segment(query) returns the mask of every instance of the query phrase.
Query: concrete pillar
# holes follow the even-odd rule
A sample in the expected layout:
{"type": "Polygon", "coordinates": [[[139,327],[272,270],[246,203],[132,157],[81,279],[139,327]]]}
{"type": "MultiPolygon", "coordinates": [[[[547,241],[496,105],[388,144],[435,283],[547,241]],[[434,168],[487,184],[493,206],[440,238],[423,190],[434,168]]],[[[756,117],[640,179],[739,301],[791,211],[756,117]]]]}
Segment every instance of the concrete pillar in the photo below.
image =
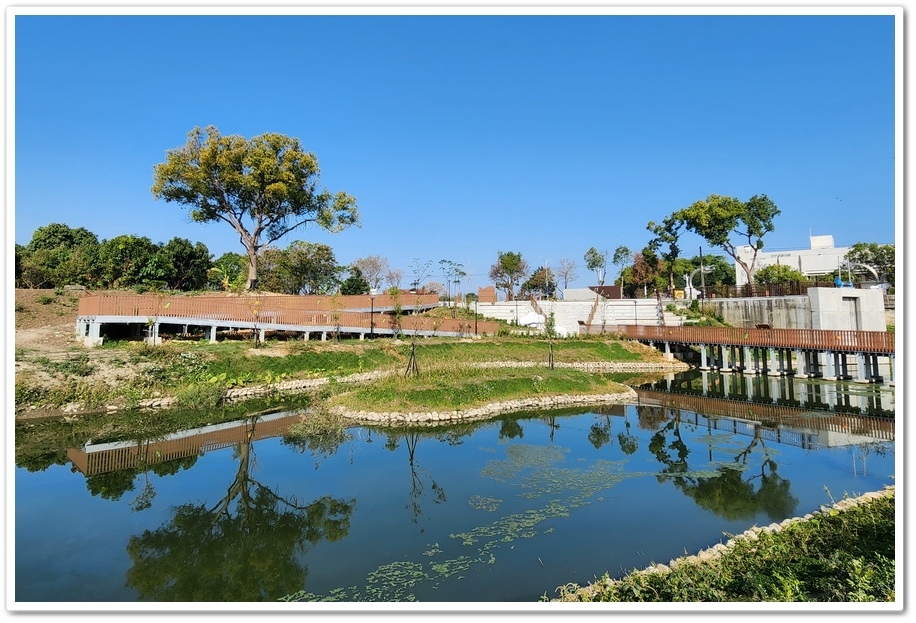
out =
{"type": "Polygon", "coordinates": [[[209,342],[215,344],[217,341],[217,327],[218,326],[214,325],[210,327],[210,335],[209,342]]]}
{"type": "Polygon", "coordinates": [[[703,370],[708,370],[706,346],[704,343],[699,346],[701,358],[701,362],[700,369],[703,370]]]}
{"type": "Polygon", "coordinates": [[[769,364],[767,372],[768,376],[777,376],[782,373],[780,368],[777,363],[777,349],[773,347],[769,347],[768,352],[769,364]]]}
{"type": "Polygon", "coordinates": [[[834,353],[830,351],[826,351],[823,353],[824,361],[824,374],[823,378],[826,380],[836,380],[836,374],[834,368],[834,353]]]}
{"type": "Polygon", "coordinates": [[[743,349],[744,353],[744,365],[743,372],[746,374],[756,374],[756,359],[753,350],[749,347],[745,346],[743,349]]]}
{"type": "Polygon", "coordinates": [[[102,345],[103,339],[100,335],[100,329],[101,325],[97,322],[92,321],[87,324],[87,333],[83,340],[84,344],[88,346],[97,346],[102,345]]]}

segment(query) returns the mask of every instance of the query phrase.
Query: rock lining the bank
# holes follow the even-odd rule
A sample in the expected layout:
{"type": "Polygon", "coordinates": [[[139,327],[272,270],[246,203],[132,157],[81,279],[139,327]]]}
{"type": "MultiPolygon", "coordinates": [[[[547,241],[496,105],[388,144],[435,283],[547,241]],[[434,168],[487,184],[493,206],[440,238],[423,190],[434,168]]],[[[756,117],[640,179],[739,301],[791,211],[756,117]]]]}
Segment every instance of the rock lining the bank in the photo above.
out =
{"type": "Polygon", "coordinates": [[[629,388],[623,392],[611,394],[543,396],[492,403],[480,407],[445,411],[417,412],[397,412],[351,411],[343,407],[334,407],[331,412],[359,423],[368,424],[401,425],[432,425],[488,419],[500,414],[534,410],[545,410],[601,404],[629,404],[635,402],[637,398],[635,390],[629,388]]]}
{"type": "MultiPolygon", "coordinates": [[[[448,422],[471,419],[483,419],[500,413],[532,409],[558,408],[610,402],[616,404],[628,402],[635,398],[635,391],[631,390],[620,394],[539,397],[530,399],[497,403],[473,409],[426,413],[342,412],[344,416],[351,419],[377,423],[401,423],[448,422]]],[[[223,396],[223,401],[230,402],[251,399],[277,393],[292,393],[317,389],[333,381],[343,383],[356,383],[367,382],[402,373],[399,371],[390,370],[353,374],[340,377],[290,380],[271,384],[227,389],[223,396]]],[[[691,369],[688,364],[675,360],[658,362],[554,362],[554,368],[576,369],[592,373],[629,372],[676,372],[691,369]]],[[[142,410],[174,407],[178,406],[178,399],[172,395],[141,400],[133,407],[142,410]]],[[[544,362],[525,362],[503,361],[474,364],[478,369],[505,368],[546,368],[544,362]]],[[[74,415],[85,411],[77,402],[62,407],[61,414],[74,415]]],[[[122,405],[108,405],[99,410],[110,413],[127,409],[122,405]]]]}

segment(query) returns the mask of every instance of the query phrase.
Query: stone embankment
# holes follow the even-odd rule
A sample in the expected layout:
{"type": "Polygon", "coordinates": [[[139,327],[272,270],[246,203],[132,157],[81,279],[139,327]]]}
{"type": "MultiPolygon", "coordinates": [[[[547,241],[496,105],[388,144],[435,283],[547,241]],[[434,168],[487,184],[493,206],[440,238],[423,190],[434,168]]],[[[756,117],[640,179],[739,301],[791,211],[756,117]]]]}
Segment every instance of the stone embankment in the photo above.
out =
{"type": "MultiPolygon", "coordinates": [[[[540,397],[492,404],[472,409],[425,413],[359,412],[339,411],[343,416],[356,421],[379,423],[434,423],[473,419],[482,419],[506,412],[608,403],[626,403],[635,399],[635,392],[631,390],[620,394],[540,397]]],[[[658,362],[589,362],[575,363],[555,362],[554,368],[573,368],[595,373],[622,372],[675,372],[689,369],[689,365],[679,361],[658,362]]],[[[330,378],[318,378],[285,381],[264,385],[227,389],[223,397],[224,402],[252,399],[275,393],[292,393],[316,389],[331,382],[330,378]]],[[[375,380],[399,373],[398,371],[376,371],[337,377],[334,381],[344,383],[357,383],[375,380]]],[[[141,409],[156,409],[177,406],[178,400],[174,397],[168,396],[141,400],[135,407],[141,409]]],[[[517,362],[508,361],[476,364],[477,368],[545,368],[544,362],[517,362]]],[[[81,411],[79,404],[70,404],[63,409],[63,413],[72,414],[81,411]]],[[[122,410],[121,406],[109,405],[103,410],[110,412],[122,410]]]]}
{"type": "Polygon", "coordinates": [[[520,411],[554,409],[601,404],[627,404],[635,401],[637,396],[635,391],[628,388],[626,391],[614,394],[543,396],[492,403],[476,408],[413,413],[360,411],[354,412],[341,407],[333,408],[334,412],[355,422],[391,425],[405,425],[435,426],[439,424],[487,419],[503,413],[511,413],[520,411]]]}

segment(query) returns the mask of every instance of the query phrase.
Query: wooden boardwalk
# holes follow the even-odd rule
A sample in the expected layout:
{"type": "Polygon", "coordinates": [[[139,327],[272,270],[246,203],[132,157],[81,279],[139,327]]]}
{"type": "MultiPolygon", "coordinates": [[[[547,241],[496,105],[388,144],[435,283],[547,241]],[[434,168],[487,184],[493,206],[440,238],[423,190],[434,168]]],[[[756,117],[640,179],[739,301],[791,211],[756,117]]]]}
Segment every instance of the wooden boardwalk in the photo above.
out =
{"type": "Polygon", "coordinates": [[[885,382],[884,377],[878,373],[879,358],[886,359],[890,372],[888,383],[893,383],[896,334],[884,331],[871,331],[713,327],[680,327],[625,325],[604,326],[583,325],[582,334],[613,333],[623,338],[635,340],[657,346],[671,357],[674,351],[690,348],[698,351],[701,359],[700,368],[756,374],[788,375],[799,374],[810,377],[821,377],[829,379],[850,379],[860,382],[885,382]],[[854,357],[856,375],[849,374],[854,357]]]}
{"type": "Polygon", "coordinates": [[[491,335],[498,331],[499,323],[494,321],[423,317],[417,314],[439,306],[438,294],[403,294],[396,296],[385,294],[374,296],[301,296],[248,294],[231,296],[133,295],[109,295],[87,296],[80,299],[76,328],[77,335],[88,345],[99,345],[105,337],[125,335],[158,344],[165,333],[187,334],[192,328],[204,328],[209,334],[210,340],[216,342],[219,330],[246,330],[256,332],[262,341],[268,331],[300,334],[307,340],[314,334],[325,340],[331,335],[356,336],[360,339],[382,335],[456,336],[491,335]]]}

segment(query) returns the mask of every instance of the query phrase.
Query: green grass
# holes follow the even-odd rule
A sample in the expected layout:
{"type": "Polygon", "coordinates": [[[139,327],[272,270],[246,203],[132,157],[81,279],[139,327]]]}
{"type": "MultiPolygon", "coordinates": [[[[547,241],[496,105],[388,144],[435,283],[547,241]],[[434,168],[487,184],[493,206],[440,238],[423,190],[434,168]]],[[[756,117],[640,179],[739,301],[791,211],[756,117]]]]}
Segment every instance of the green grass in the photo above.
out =
{"type": "Polygon", "coordinates": [[[668,570],[635,571],[615,581],[606,576],[588,587],[569,586],[561,587],[559,601],[622,602],[895,602],[895,495],[892,488],[888,494],[839,509],[835,507],[826,512],[817,513],[809,519],[785,524],[780,530],[759,532],[756,539],[736,538],[723,555],[704,561],[693,559],[673,566],[668,570]]]}
{"type": "MultiPolygon", "coordinates": [[[[92,381],[93,363],[83,354],[62,365],[34,360],[65,382],[54,388],[37,385],[28,373],[17,375],[15,405],[58,406],[73,402],[89,406],[124,403],[130,405],[153,396],[174,396],[186,404],[209,405],[219,398],[215,390],[267,384],[282,380],[324,378],[335,379],[358,373],[384,371],[394,376],[403,376],[410,354],[411,340],[380,339],[368,341],[318,342],[269,340],[257,349],[251,340],[225,340],[212,345],[209,341],[171,341],[155,346],[136,341],[106,341],[102,347],[123,368],[127,363],[142,367],[142,372],[128,384],[112,387],[92,381]]],[[[416,340],[416,361],[421,372],[434,372],[433,376],[401,380],[402,385],[372,383],[369,387],[376,393],[359,399],[378,401],[386,408],[458,408],[525,395],[581,393],[618,393],[620,389],[604,390],[585,381],[599,376],[578,372],[546,374],[549,349],[547,340],[528,337],[495,337],[476,340],[457,340],[449,338],[421,338],[416,340]],[[473,369],[474,365],[493,362],[543,363],[542,380],[534,385],[531,370],[516,371],[514,379],[502,371],[473,369]]],[[[555,363],[630,362],[644,359],[615,339],[572,339],[552,341],[555,363]]],[[[608,376],[597,385],[611,382],[608,376]]]]}
{"type": "Polygon", "coordinates": [[[492,403],[541,396],[614,394],[626,391],[626,387],[615,380],[619,375],[592,374],[573,369],[551,369],[545,368],[493,368],[482,371],[469,368],[435,367],[416,376],[394,374],[378,380],[347,388],[339,388],[328,400],[329,406],[341,406],[358,411],[366,410],[404,412],[433,411],[475,408],[492,403]]]}

